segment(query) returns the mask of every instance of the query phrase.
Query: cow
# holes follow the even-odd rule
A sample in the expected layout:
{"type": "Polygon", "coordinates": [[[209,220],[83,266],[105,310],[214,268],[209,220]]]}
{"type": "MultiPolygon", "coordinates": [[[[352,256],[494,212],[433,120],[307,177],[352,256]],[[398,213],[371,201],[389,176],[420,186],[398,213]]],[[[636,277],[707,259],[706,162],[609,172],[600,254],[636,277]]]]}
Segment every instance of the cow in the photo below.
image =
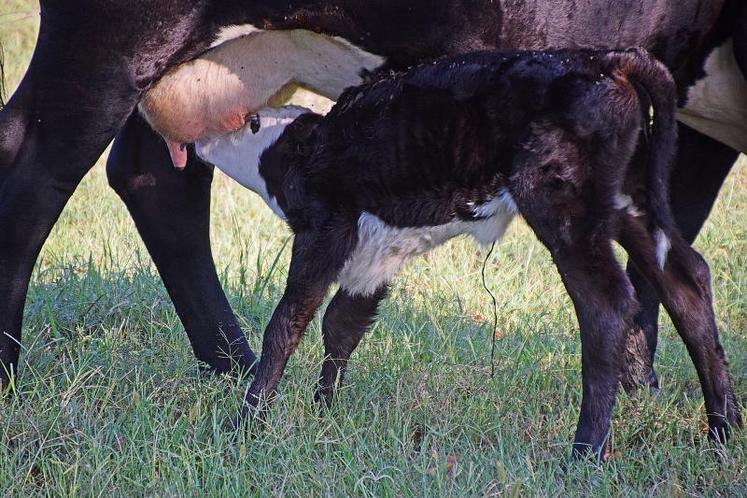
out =
{"type": "Polygon", "coordinates": [[[469,234],[485,246],[499,239],[515,214],[521,214],[551,254],[576,309],[583,345],[583,398],[573,454],[601,454],[609,434],[610,418],[620,380],[622,351],[637,306],[632,285],[615,257],[612,242],[617,239],[652,282],[691,352],[701,376],[712,437],[724,441],[731,426],[742,425],[713,314],[706,262],[674,231],[668,198],[668,177],[676,140],[676,88],[668,70],[643,50],[619,52],[577,51],[511,52],[479,52],[426,64],[399,75],[382,77],[345,92],[325,118],[297,106],[261,110],[238,132],[196,142],[197,155],[261,195],[274,212],[285,220],[295,235],[286,288],[265,331],[262,353],[253,382],[246,394],[245,414],[274,395],[284,368],[333,282],[341,284],[323,319],[324,360],[316,397],[329,403],[351,354],[371,324],[392,280],[407,261],[458,235],[469,234]],[[644,172],[629,167],[648,119],[649,98],[655,112],[644,172]]]}
{"type": "MultiPolygon", "coordinates": [[[[0,384],[6,385],[17,368],[21,344],[22,313],[33,265],[55,221],[78,184],[110,142],[115,137],[107,165],[108,182],[125,203],[155,263],[184,326],[197,359],[216,372],[251,370],[256,360],[219,284],[208,239],[211,168],[199,162],[189,147],[186,168],[180,172],[163,166],[174,164],[168,148],[136,109],[146,92],[172,69],[221,44],[260,30],[306,30],[333,37],[381,59],[381,68],[400,69],[430,59],[489,48],[610,47],[644,46],[652,51],[674,74],[682,107],[700,115],[712,108],[744,109],[744,94],[718,90],[688,94],[699,86],[713,90],[713,69],[735,76],[729,81],[742,81],[736,72],[745,68],[745,22],[747,6],[739,0],[685,0],[675,3],[663,0],[517,0],[300,0],[292,3],[269,0],[82,0],[74,2],[41,0],[41,23],[36,49],[23,81],[0,113],[0,294],[0,384]],[[725,50],[734,53],[721,64],[708,64],[725,50]],[[697,94],[715,96],[718,103],[697,98],[697,94]]],[[[671,187],[675,220],[686,241],[692,242],[706,219],[721,185],[738,154],[708,118],[679,127],[679,150],[671,187]]],[[[638,270],[629,269],[641,303],[636,330],[645,333],[651,354],[655,349],[658,302],[653,288],[638,270]]],[[[348,68],[347,79],[355,79],[365,67],[348,68]]],[[[745,124],[731,120],[730,129],[743,130],[745,124]]]]}

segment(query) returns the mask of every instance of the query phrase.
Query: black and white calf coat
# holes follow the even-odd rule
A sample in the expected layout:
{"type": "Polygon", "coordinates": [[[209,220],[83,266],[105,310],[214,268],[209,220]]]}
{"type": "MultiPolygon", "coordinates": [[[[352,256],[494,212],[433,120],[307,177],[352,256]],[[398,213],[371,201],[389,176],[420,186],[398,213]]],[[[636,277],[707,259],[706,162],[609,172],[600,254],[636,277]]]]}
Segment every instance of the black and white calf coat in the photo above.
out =
{"type": "Polygon", "coordinates": [[[277,214],[286,219],[295,236],[286,290],[265,332],[261,360],[246,399],[247,411],[275,392],[285,366],[330,286],[337,281],[342,286],[325,313],[323,328],[325,355],[317,397],[329,401],[349,358],[370,325],[391,281],[406,261],[458,235],[469,234],[485,245],[499,239],[515,214],[521,214],[549,250],[575,306],[583,340],[583,398],[575,450],[600,452],[605,444],[621,370],[621,349],[637,308],[632,285],[613,253],[612,241],[617,239],[655,288],[697,360],[713,435],[720,437],[740,419],[712,313],[707,264],[673,229],[667,196],[668,170],[676,140],[674,83],[666,69],[642,50],[623,51],[485,52],[440,60],[394,76],[386,76],[345,92],[325,118],[297,107],[261,110],[240,132],[196,143],[197,154],[261,195],[277,214]],[[653,132],[648,139],[649,161],[640,167],[629,166],[640,137],[647,137],[649,102],[654,107],[653,132]]]}

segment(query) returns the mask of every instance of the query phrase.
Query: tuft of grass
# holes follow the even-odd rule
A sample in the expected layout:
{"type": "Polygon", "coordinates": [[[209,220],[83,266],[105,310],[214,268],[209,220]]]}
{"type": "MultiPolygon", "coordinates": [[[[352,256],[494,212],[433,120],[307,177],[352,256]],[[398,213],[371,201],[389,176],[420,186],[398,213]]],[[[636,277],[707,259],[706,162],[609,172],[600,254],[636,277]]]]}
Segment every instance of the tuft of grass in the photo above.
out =
{"type": "MultiPolygon", "coordinates": [[[[467,240],[456,240],[411,265],[398,280],[376,326],[356,352],[338,404],[319,414],[311,396],[323,355],[317,318],[291,362],[266,425],[253,439],[230,432],[227,422],[237,410],[248,380],[201,376],[178,318],[124,207],[107,185],[102,160],[82,182],[50,236],[34,272],[25,313],[22,363],[15,388],[19,396],[6,400],[0,413],[0,496],[145,495],[292,495],[429,496],[688,495],[743,496],[747,493],[745,434],[738,433],[724,450],[707,442],[702,399],[695,370],[670,322],[663,321],[657,365],[663,388],[658,398],[620,396],[613,424],[614,459],[604,466],[566,465],[580,401],[580,346],[573,310],[547,253],[522,222],[516,222],[488,264],[489,282],[500,303],[495,378],[489,377],[491,302],[479,283],[483,255],[467,240]]],[[[288,230],[252,195],[219,175],[214,182],[212,241],[221,280],[255,351],[261,347],[261,333],[281,293],[288,262],[288,230]]],[[[697,243],[712,265],[717,318],[740,402],[747,394],[747,178],[744,158],[728,179],[713,214],[697,243]]],[[[8,89],[16,88],[31,55],[38,25],[37,4],[28,0],[5,0],[0,7],[0,42],[5,48],[8,89]]]]}

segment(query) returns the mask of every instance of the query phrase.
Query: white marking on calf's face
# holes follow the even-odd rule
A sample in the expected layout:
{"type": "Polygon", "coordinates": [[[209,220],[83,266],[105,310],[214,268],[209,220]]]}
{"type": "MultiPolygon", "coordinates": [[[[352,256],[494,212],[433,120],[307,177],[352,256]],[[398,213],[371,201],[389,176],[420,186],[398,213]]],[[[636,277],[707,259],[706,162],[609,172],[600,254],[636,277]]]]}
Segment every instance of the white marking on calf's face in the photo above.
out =
{"type": "Polygon", "coordinates": [[[734,54],[733,41],[729,39],[709,55],[704,67],[707,76],[688,90],[688,101],[685,107],[678,112],[678,120],[694,129],[743,153],[747,153],[747,81],[738,66],[734,54]]]}
{"type": "Polygon", "coordinates": [[[260,160],[263,153],[277,142],[287,126],[302,114],[309,112],[306,108],[294,106],[287,106],[279,108],[267,108],[259,111],[259,128],[255,133],[251,126],[247,126],[236,132],[221,136],[203,140],[197,142],[195,148],[197,155],[204,160],[219,169],[245,187],[259,194],[276,215],[285,220],[285,215],[274,197],[270,196],[268,192],[266,182],[259,172],[260,160]]]}
{"type": "MultiPolygon", "coordinates": [[[[465,234],[472,235],[480,244],[487,245],[497,240],[502,236],[518,210],[513,198],[505,189],[501,189],[487,202],[472,207],[474,215],[483,218],[472,221],[456,220],[442,225],[421,227],[396,227],[389,225],[371,213],[363,212],[358,219],[358,240],[352,253],[338,276],[339,284],[352,295],[370,295],[392,280],[408,260],[424,253],[457,236],[465,234]]],[[[245,187],[259,194],[277,216],[285,219],[285,215],[275,198],[269,195],[266,183],[259,171],[261,155],[280,139],[286,127],[309,110],[295,106],[259,110],[260,128],[255,134],[249,125],[234,133],[196,142],[196,152],[199,157],[216,167],[245,187]]]]}

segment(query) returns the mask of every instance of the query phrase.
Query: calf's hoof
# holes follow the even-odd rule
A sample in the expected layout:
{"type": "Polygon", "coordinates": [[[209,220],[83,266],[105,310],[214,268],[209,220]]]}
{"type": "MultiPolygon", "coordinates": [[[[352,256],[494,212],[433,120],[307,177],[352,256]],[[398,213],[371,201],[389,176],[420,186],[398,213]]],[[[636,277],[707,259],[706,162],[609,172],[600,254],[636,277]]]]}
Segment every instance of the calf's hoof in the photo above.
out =
{"type": "Polygon", "coordinates": [[[320,412],[331,407],[334,401],[335,393],[333,388],[323,387],[318,387],[314,394],[314,401],[318,408],[320,412]]]}
{"type": "Polygon", "coordinates": [[[736,411],[727,417],[722,415],[708,415],[709,434],[709,438],[716,443],[722,445],[727,443],[734,430],[742,428],[743,424],[740,413],[736,411]]]}
{"type": "Polygon", "coordinates": [[[608,439],[604,444],[597,448],[594,448],[593,445],[584,443],[574,442],[571,455],[571,462],[591,462],[598,465],[606,462],[611,459],[612,454],[610,441],[608,439]]]}

